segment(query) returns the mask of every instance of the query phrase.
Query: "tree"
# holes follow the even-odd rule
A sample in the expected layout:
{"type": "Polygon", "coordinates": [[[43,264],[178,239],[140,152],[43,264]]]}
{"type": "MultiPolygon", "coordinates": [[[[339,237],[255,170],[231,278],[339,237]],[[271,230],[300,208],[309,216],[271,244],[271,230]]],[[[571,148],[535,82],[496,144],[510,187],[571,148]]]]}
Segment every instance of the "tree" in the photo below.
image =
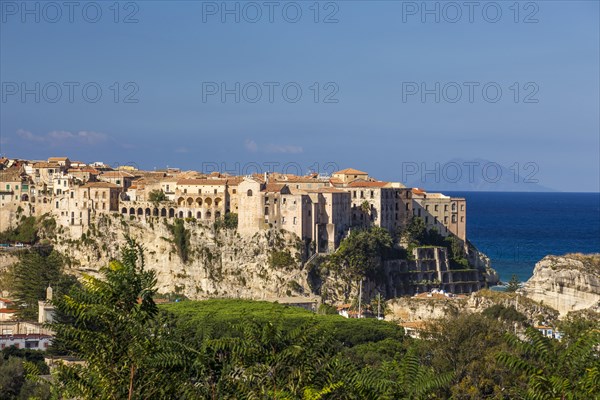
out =
{"type": "Polygon", "coordinates": [[[519,389],[518,374],[514,374],[506,367],[496,362],[495,357],[501,351],[509,350],[503,338],[504,326],[499,321],[476,314],[460,314],[456,316],[448,316],[444,319],[430,326],[428,330],[429,340],[420,343],[422,360],[430,360],[432,366],[439,375],[454,370],[452,382],[439,394],[441,398],[471,399],[494,398],[515,398],[519,397],[512,391],[519,389]]]}
{"type": "Polygon", "coordinates": [[[150,191],[148,195],[148,200],[151,202],[157,203],[162,202],[167,200],[166,194],[162,190],[156,189],[151,191],[150,191]]]}
{"type": "Polygon", "coordinates": [[[36,222],[36,218],[32,216],[28,217],[22,216],[20,222],[15,228],[9,229],[5,231],[0,233],[0,242],[18,242],[34,244],[38,239],[38,230],[36,222]]]}
{"type": "Polygon", "coordinates": [[[71,323],[56,323],[52,325],[58,338],[73,355],[84,360],[85,365],[69,366],[60,366],[58,372],[58,388],[63,397],[86,399],[179,398],[187,383],[179,380],[173,370],[181,370],[188,358],[179,345],[171,341],[168,332],[160,325],[154,324],[158,309],[152,298],[156,282],[155,273],[144,269],[143,248],[129,237],[122,253],[122,261],[112,260],[108,266],[101,269],[103,279],[83,275],[83,287],[72,291],[69,295],[59,296],[55,301],[55,306],[58,311],[71,318],[71,323]]]}
{"type": "Polygon", "coordinates": [[[50,391],[48,383],[44,382],[38,382],[28,379],[27,362],[17,357],[7,357],[9,358],[0,357],[0,400],[27,399],[34,399],[43,400],[50,399],[50,391]]]}
{"type": "Polygon", "coordinates": [[[544,336],[537,329],[529,327],[526,331],[527,340],[523,341],[513,335],[505,334],[506,341],[512,349],[516,349],[517,353],[503,352],[496,357],[499,362],[517,373],[525,375],[528,389],[525,394],[525,398],[532,399],[555,399],[568,400],[597,398],[600,388],[600,368],[599,355],[600,333],[597,329],[584,332],[576,341],[567,344],[544,336]]]}
{"type": "Polygon", "coordinates": [[[38,301],[46,298],[46,287],[51,286],[55,294],[67,293],[70,288],[77,283],[77,279],[73,276],[64,273],[64,259],[57,251],[40,248],[32,249],[19,255],[19,260],[5,272],[5,284],[9,287],[18,307],[18,313],[19,318],[27,320],[37,319],[38,309],[38,301]]]}
{"type": "Polygon", "coordinates": [[[520,280],[519,280],[517,275],[515,274],[513,274],[510,281],[509,282],[505,289],[506,292],[516,292],[520,287],[520,280]]]}
{"type": "Polygon", "coordinates": [[[174,225],[168,225],[174,237],[173,243],[174,243],[180,257],[183,262],[187,262],[189,254],[191,232],[185,228],[184,220],[178,218],[175,221],[174,225]]]}
{"type": "Polygon", "coordinates": [[[338,270],[342,270],[350,273],[354,277],[363,277],[365,276],[373,278],[377,276],[382,258],[386,257],[392,249],[392,239],[389,233],[386,229],[378,227],[372,227],[368,229],[358,229],[352,230],[348,236],[342,241],[337,251],[330,256],[328,265],[338,270]]]}

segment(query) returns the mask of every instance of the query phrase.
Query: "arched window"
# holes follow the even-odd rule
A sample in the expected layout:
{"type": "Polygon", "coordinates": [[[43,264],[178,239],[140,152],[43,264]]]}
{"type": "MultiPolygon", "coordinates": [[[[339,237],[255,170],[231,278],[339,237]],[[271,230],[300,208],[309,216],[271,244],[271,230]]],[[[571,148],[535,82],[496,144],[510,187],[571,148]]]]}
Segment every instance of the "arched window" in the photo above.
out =
{"type": "Polygon", "coordinates": [[[247,196],[250,197],[254,194],[253,193],[251,189],[250,188],[247,192],[247,196]]]}

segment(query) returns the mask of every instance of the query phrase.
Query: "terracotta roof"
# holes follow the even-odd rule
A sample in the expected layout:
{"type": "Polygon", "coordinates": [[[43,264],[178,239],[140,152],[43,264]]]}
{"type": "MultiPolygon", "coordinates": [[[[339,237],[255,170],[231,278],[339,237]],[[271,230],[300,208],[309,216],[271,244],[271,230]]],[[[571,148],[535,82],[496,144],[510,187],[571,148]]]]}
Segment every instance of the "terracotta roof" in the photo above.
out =
{"type": "Polygon", "coordinates": [[[181,179],[177,181],[177,185],[225,185],[227,182],[227,180],[217,179],[181,179]]]}
{"type": "Polygon", "coordinates": [[[18,310],[14,309],[0,308],[0,313],[14,313],[18,310]]]}
{"type": "Polygon", "coordinates": [[[305,189],[306,192],[313,193],[348,193],[348,195],[351,195],[347,191],[340,189],[332,187],[320,187],[322,188],[312,189],[305,189]]]}
{"type": "Polygon", "coordinates": [[[230,186],[236,186],[240,184],[244,179],[243,177],[233,177],[227,179],[227,184],[230,186]]]}
{"type": "Polygon", "coordinates": [[[56,168],[57,166],[57,165],[52,163],[46,162],[37,162],[33,164],[34,169],[35,168],[56,168]]]}
{"type": "Polygon", "coordinates": [[[89,182],[82,186],[80,187],[82,188],[120,188],[119,186],[109,182],[89,182]]]}
{"type": "Polygon", "coordinates": [[[365,187],[382,188],[388,185],[389,184],[388,182],[376,181],[355,181],[348,184],[348,187],[365,187]]]}
{"type": "Polygon", "coordinates": [[[5,170],[0,171],[0,182],[21,182],[21,176],[22,172],[20,168],[16,168],[12,167],[5,170]]]}
{"type": "Polygon", "coordinates": [[[9,299],[4,298],[0,298],[0,301],[7,303],[13,303],[13,301],[9,299]]]}
{"type": "Polygon", "coordinates": [[[421,195],[425,195],[427,193],[423,190],[418,188],[412,188],[411,190],[413,194],[421,195]]]}
{"type": "Polygon", "coordinates": [[[87,172],[91,174],[98,174],[101,172],[91,167],[85,167],[83,168],[72,168],[68,169],[68,173],[87,172]]]}
{"type": "Polygon", "coordinates": [[[102,173],[99,177],[100,178],[104,177],[107,178],[130,178],[134,177],[134,175],[128,172],[124,171],[120,170],[122,171],[110,171],[102,173]]]}
{"type": "Polygon", "coordinates": [[[368,175],[368,173],[352,168],[347,168],[333,173],[334,175],[338,174],[347,175],[368,175]]]}
{"type": "Polygon", "coordinates": [[[272,183],[268,183],[263,191],[266,192],[280,192],[287,186],[283,184],[272,183]]]}
{"type": "Polygon", "coordinates": [[[17,339],[36,339],[51,338],[53,337],[49,335],[39,334],[2,334],[1,336],[0,334],[0,338],[5,339],[10,339],[8,338],[17,339]]]}

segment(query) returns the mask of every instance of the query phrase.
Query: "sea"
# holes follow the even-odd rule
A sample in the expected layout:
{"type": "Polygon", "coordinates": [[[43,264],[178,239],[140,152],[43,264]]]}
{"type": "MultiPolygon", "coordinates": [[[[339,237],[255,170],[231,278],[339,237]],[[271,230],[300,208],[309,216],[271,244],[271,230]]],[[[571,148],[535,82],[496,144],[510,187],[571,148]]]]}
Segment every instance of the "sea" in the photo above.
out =
{"type": "Polygon", "coordinates": [[[544,193],[502,192],[444,192],[448,195],[467,198],[467,238],[481,251],[490,257],[494,269],[499,273],[501,281],[508,282],[514,273],[522,283],[531,277],[535,264],[547,255],[560,255],[577,252],[584,253],[600,253],[600,193],[564,193],[560,192],[544,193]]]}

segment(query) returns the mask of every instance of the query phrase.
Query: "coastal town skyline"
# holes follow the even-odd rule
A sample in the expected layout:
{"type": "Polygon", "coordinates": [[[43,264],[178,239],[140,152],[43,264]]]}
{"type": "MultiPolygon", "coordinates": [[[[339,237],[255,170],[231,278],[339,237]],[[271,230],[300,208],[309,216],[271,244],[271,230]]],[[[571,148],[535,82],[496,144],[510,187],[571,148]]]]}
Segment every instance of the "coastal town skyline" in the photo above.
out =
{"type": "Polygon", "coordinates": [[[240,3],[196,2],[166,9],[158,2],[122,2],[118,8],[92,2],[73,11],[62,9],[59,20],[53,8],[34,2],[28,14],[23,2],[3,2],[0,47],[1,68],[0,153],[10,157],[45,159],[59,153],[90,162],[101,161],[112,164],[133,162],[146,169],[174,166],[184,169],[199,169],[199,163],[241,163],[296,162],[305,168],[334,161],[340,168],[351,165],[387,180],[398,179],[407,163],[428,169],[457,160],[490,160],[527,178],[531,173],[541,186],[560,191],[600,191],[598,2],[529,2],[510,8],[512,3],[478,3],[474,9],[454,9],[440,2],[432,2],[427,11],[417,2],[364,2],[278,3],[271,16],[266,8],[256,8],[240,3]],[[103,37],[92,43],[88,37],[103,37]]]}

